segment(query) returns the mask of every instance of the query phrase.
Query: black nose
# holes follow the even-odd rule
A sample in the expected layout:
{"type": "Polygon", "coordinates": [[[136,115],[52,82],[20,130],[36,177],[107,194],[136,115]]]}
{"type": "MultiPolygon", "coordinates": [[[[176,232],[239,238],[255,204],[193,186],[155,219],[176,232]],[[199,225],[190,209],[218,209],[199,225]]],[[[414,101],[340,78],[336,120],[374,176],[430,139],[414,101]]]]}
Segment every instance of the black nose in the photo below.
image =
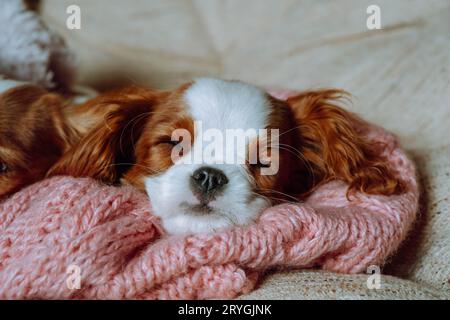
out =
{"type": "Polygon", "coordinates": [[[213,196],[216,192],[221,190],[224,185],[228,183],[228,179],[225,174],[221,171],[210,167],[201,167],[194,172],[191,177],[191,185],[194,189],[194,193],[200,193],[200,196],[205,197],[213,196]]]}

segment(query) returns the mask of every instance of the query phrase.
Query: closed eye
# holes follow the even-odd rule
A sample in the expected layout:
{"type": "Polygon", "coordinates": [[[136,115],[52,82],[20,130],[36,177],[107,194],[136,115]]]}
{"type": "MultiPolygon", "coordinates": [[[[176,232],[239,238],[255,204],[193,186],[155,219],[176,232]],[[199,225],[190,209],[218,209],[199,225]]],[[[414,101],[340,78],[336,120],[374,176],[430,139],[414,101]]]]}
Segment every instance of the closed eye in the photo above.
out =
{"type": "Polygon", "coordinates": [[[271,166],[270,163],[266,164],[267,163],[259,163],[255,165],[260,168],[269,168],[271,166]]]}
{"type": "Polygon", "coordinates": [[[269,163],[258,163],[258,166],[262,168],[268,168],[272,165],[269,163]]]}
{"type": "Polygon", "coordinates": [[[263,162],[259,161],[256,163],[250,165],[256,168],[269,168],[271,165],[270,161],[265,161],[263,162]]]}
{"type": "Polygon", "coordinates": [[[156,144],[158,145],[163,144],[169,145],[171,146],[175,146],[179,144],[180,142],[181,141],[176,141],[172,140],[169,138],[162,138],[158,140],[156,144]]]}

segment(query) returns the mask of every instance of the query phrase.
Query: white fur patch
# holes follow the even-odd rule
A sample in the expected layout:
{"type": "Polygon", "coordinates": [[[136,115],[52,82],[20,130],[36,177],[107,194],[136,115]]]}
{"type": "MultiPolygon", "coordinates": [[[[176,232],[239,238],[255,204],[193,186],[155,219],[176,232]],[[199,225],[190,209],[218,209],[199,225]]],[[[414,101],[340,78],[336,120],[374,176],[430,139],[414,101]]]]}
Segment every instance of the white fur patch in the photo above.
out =
{"type": "Polygon", "coordinates": [[[267,124],[270,107],[264,92],[258,88],[254,86],[240,82],[235,82],[209,78],[201,78],[196,80],[190,88],[186,91],[185,96],[189,111],[192,115],[193,119],[197,121],[202,121],[204,129],[214,128],[219,130],[230,129],[242,129],[265,128],[267,124]]]}

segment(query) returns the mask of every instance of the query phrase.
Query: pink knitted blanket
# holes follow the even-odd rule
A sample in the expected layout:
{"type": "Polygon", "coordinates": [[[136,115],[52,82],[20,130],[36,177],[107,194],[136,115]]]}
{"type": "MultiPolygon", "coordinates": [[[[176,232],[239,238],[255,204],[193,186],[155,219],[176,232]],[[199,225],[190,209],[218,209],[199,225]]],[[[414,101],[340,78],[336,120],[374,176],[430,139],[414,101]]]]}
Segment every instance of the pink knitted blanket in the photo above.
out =
{"type": "Polygon", "coordinates": [[[331,271],[349,273],[365,272],[368,265],[382,265],[406,236],[414,220],[418,207],[418,188],[414,166],[398,146],[394,136],[379,128],[368,126],[367,133],[371,140],[385,142],[386,148],[382,151],[408,186],[408,193],[391,197],[359,194],[349,202],[346,197],[346,185],[338,180],[322,186],[304,203],[279,205],[265,211],[257,223],[246,227],[239,227],[212,234],[204,234],[179,237],[165,235],[156,218],[152,215],[148,198],[130,187],[114,187],[101,185],[93,180],[57,177],[43,181],[26,188],[0,203],[0,299],[42,298],[47,299],[179,299],[231,298],[251,290],[265,270],[277,267],[317,267],[331,271]],[[79,288],[69,283],[78,270],[81,280],[79,288]]]}

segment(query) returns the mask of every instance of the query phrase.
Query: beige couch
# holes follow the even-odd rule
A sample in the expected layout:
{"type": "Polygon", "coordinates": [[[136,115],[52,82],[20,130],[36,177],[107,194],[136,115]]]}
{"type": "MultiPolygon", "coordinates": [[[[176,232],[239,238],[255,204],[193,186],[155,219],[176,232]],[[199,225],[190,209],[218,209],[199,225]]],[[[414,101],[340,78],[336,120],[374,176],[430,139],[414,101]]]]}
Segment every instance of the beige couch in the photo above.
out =
{"type": "Polygon", "coordinates": [[[132,81],[162,88],[173,86],[199,75],[212,75],[243,80],[259,85],[301,89],[313,87],[334,86],[343,88],[354,94],[354,104],[348,107],[372,121],[382,125],[400,136],[404,146],[418,163],[423,187],[422,208],[416,226],[407,242],[383,269],[380,289],[367,289],[368,275],[343,275],[314,271],[272,271],[255,291],[242,298],[253,299],[343,299],[450,298],[450,216],[449,212],[450,170],[450,140],[449,135],[450,111],[450,3],[445,0],[380,0],[382,30],[368,30],[366,26],[366,9],[373,1],[359,0],[324,1],[266,0],[236,1],[212,0],[131,1],[43,0],[41,10],[46,22],[64,35],[80,61],[80,82],[100,89],[132,81]],[[81,30],[68,30],[65,26],[66,6],[77,3],[81,9],[81,30]]]}

